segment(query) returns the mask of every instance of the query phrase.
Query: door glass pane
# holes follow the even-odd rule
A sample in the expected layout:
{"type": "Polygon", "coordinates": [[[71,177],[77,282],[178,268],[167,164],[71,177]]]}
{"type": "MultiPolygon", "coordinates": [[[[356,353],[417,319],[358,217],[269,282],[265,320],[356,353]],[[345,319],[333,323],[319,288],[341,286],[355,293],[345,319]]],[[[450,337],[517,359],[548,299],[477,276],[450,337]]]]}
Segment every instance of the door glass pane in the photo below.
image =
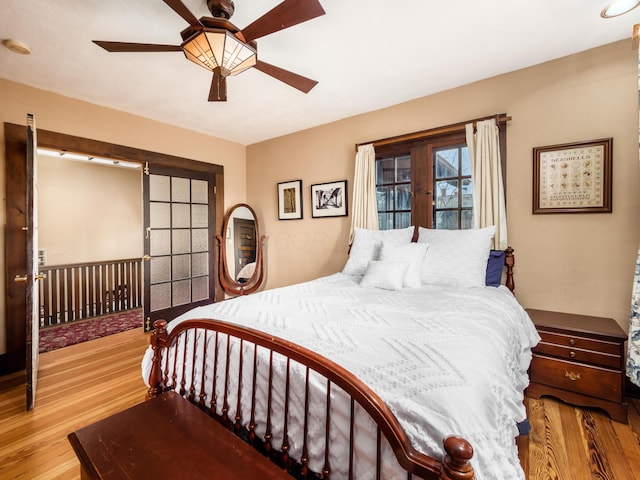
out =
{"type": "Polygon", "coordinates": [[[191,222],[191,228],[207,228],[209,219],[208,218],[208,205],[195,205],[195,204],[191,206],[192,217],[191,222]]]}
{"type": "Polygon", "coordinates": [[[204,204],[208,204],[208,182],[203,180],[191,179],[191,200],[193,203],[204,204]]]}
{"type": "Polygon", "coordinates": [[[173,228],[190,228],[190,205],[188,204],[172,203],[172,224],[173,228]]]}
{"type": "Polygon", "coordinates": [[[190,277],[191,271],[190,272],[191,259],[191,255],[177,255],[172,257],[172,280],[181,280],[190,277]]]}
{"type": "Polygon", "coordinates": [[[172,282],[172,302],[174,306],[178,305],[182,305],[191,302],[191,280],[180,280],[182,281],[172,282]]]}
{"type": "Polygon", "coordinates": [[[171,201],[175,202],[190,203],[190,180],[185,178],[173,177],[171,179],[171,201]]]}
{"type": "Polygon", "coordinates": [[[150,227],[154,229],[159,228],[171,228],[170,205],[171,204],[167,203],[152,202],[150,205],[150,227]]]}
{"type": "Polygon", "coordinates": [[[206,252],[208,249],[208,229],[193,229],[192,232],[192,252],[206,252]]]}
{"type": "Polygon", "coordinates": [[[160,255],[169,255],[171,252],[171,243],[170,230],[166,229],[167,230],[152,230],[150,233],[150,255],[153,257],[160,255]]]}
{"type": "Polygon", "coordinates": [[[155,311],[165,309],[171,307],[171,284],[167,283],[150,285],[150,310],[155,311]]]}
{"type": "Polygon", "coordinates": [[[201,276],[208,275],[209,271],[208,260],[208,253],[196,253],[192,255],[192,276],[195,277],[201,276]]]}
{"type": "Polygon", "coordinates": [[[204,299],[208,298],[209,284],[209,276],[194,278],[192,280],[192,294],[193,296],[192,301],[204,300],[204,299]]]}
{"type": "Polygon", "coordinates": [[[153,257],[150,261],[150,275],[152,284],[158,283],[169,282],[171,279],[171,266],[170,261],[171,257],[165,256],[167,257],[153,257]]]}
{"type": "Polygon", "coordinates": [[[178,230],[174,229],[172,232],[172,254],[190,253],[191,249],[190,240],[190,230],[186,229],[182,229],[178,230]]]}
{"type": "Polygon", "coordinates": [[[149,197],[150,201],[157,201],[166,202],[170,201],[170,177],[158,175],[151,175],[149,179],[149,197]]]}

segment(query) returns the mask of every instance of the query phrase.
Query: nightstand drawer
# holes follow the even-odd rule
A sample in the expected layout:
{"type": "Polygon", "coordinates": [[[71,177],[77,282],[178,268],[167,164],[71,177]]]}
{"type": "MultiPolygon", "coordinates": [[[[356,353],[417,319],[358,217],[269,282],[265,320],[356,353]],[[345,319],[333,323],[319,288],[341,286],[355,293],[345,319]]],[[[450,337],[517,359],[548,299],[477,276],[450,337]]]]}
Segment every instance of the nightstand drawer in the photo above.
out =
{"type": "Polygon", "coordinates": [[[530,375],[531,382],[543,384],[570,391],[617,402],[622,402],[622,384],[620,372],[596,367],[591,367],[563,360],[551,358],[534,354],[531,364],[530,375]]]}
{"type": "Polygon", "coordinates": [[[576,335],[571,335],[549,332],[539,329],[539,334],[543,342],[568,347],[579,348],[585,350],[589,350],[616,355],[620,355],[621,350],[619,342],[609,342],[591,338],[587,338],[576,335]]]}
{"type": "Polygon", "coordinates": [[[561,358],[573,361],[617,369],[621,369],[623,364],[622,357],[618,354],[601,353],[600,351],[585,350],[580,348],[563,346],[542,341],[532,349],[533,352],[561,358]]]}

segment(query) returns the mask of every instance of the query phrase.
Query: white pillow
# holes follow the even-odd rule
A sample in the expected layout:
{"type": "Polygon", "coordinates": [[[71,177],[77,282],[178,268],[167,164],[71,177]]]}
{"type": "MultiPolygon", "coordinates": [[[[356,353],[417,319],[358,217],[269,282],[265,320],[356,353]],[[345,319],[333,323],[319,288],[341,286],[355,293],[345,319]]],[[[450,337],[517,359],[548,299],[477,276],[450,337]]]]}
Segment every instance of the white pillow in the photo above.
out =
{"type": "Polygon", "coordinates": [[[382,242],[386,240],[407,243],[411,242],[415,228],[412,226],[403,229],[381,230],[369,230],[356,227],[354,231],[354,239],[352,243],[348,259],[342,271],[345,275],[360,276],[364,275],[369,261],[379,259],[379,252],[382,242]]]}
{"type": "Polygon", "coordinates": [[[421,279],[421,273],[423,261],[428,247],[428,243],[401,243],[397,242],[383,241],[380,253],[380,261],[387,261],[405,262],[408,264],[403,281],[403,286],[410,288],[420,288],[422,284],[421,279]]]}
{"type": "Polygon", "coordinates": [[[423,284],[440,285],[463,287],[481,287],[485,285],[487,263],[495,231],[495,225],[481,229],[459,230],[446,230],[419,228],[418,243],[428,243],[428,247],[422,266],[421,279],[423,284]]]}
{"type": "Polygon", "coordinates": [[[387,261],[370,261],[362,279],[360,285],[364,287],[373,287],[390,290],[402,290],[404,276],[409,264],[407,262],[387,261]]]}

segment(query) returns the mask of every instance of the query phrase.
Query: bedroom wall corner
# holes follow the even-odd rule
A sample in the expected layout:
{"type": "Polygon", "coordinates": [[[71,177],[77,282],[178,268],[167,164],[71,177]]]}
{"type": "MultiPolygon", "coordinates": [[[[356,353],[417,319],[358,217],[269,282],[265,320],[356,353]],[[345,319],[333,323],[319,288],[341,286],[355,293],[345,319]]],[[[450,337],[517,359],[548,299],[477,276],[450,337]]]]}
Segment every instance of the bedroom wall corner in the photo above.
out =
{"type": "Polygon", "coordinates": [[[616,318],[623,328],[627,328],[633,264],[640,238],[638,175],[637,51],[633,50],[629,39],[386,108],[249,146],[247,150],[247,198],[255,207],[267,236],[268,288],[289,284],[340,271],[345,263],[350,217],[312,220],[309,206],[310,184],[346,178],[352,191],[354,160],[354,144],[437,127],[505,111],[513,120],[508,124],[507,147],[507,199],[509,242],[516,250],[516,293],[521,304],[526,307],[616,318]],[[532,151],[534,147],[596,139],[614,137],[613,168],[613,214],[593,214],[532,215],[533,162],[532,151]],[[299,178],[303,180],[304,220],[279,221],[277,217],[276,183],[299,178]]]}

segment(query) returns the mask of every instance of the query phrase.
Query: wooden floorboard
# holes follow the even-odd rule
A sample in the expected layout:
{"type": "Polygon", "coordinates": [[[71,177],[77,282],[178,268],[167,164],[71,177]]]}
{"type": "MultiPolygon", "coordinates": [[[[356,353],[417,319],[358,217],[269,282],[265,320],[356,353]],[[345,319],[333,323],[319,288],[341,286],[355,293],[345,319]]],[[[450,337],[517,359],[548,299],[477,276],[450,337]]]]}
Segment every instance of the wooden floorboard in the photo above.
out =
{"type": "MultiPolygon", "coordinates": [[[[39,387],[35,411],[25,412],[24,372],[0,377],[0,479],[48,480],[53,479],[76,480],[80,479],[80,466],[66,437],[70,432],[143,401],[146,390],[140,374],[140,362],[149,341],[148,335],[133,330],[41,354],[40,359],[39,387]]],[[[531,427],[530,436],[518,438],[519,455],[527,480],[640,480],[640,400],[629,398],[629,425],[614,422],[605,414],[597,410],[575,408],[552,398],[525,399],[531,427]]]]}

